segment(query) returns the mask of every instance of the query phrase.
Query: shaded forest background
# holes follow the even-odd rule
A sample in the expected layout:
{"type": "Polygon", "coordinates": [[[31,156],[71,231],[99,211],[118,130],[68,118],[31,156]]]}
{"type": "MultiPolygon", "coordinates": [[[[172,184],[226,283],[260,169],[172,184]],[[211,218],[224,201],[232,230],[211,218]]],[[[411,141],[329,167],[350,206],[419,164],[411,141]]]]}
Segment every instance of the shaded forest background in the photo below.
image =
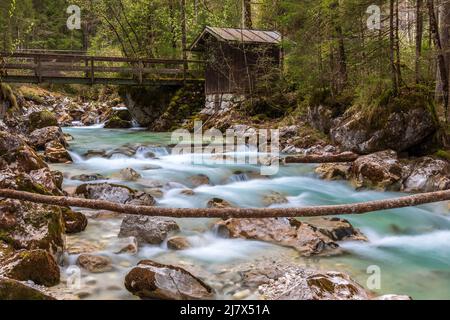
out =
{"type": "MultiPolygon", "coordinates": [[[[0,6],[0,44],[2,51],[22,49],[47,49],[85,51],[99,55],[121,55],[131,57],[182,57],[184,47],[196,37],[206,25],[226,27],[241,27],[270,30],[276,30],[282,33],[285,53],[284,76],[278,85],[271,86],[274,91],[295,97],[295,109],[304,105],[325,104],[339,109],[357,108],[366,109],[370,117],[395,98],[397,104],[422,103],[433,108],[446,131],[448,119],[450,44],[449,38],[450,18],[450,0],[69,0],[2,0],[0,6]],[[81,8],[81,29],[69,31],[66,25],[68,6],[74,4],[81,8]],[[380,8],[380,23],[378,27],[376,8],[380,8]],[[399,102],[398,97],[407,97],[399,102]]],[[[292,112],[293,105],[282,105],[286,112],[292,112]]]]}

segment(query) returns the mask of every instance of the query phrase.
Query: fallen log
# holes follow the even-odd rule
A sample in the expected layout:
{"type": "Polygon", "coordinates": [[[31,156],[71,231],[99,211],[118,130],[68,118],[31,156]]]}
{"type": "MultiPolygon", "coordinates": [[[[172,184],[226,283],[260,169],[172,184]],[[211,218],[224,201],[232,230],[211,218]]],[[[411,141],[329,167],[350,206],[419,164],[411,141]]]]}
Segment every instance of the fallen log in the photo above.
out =
{"type": "Polygon", "coordinates": [[[166,208],[130,205],[117,203],[101,200],[94,200],[61,196],[50,196],[26,192],[7,189],[0,189],[0,197],[51,205],[77,207],[98,210],[105,210],[127,214],[151,216],[160,216],[180,218],[260,218],[287,217],[304,217],[327,216],[361,214],[383,210],[416,206],[423,204],[450,200],[450,190],[419,194],[396,198],[341,205],[314,206],[293,208],[235,208],[213,209],[173,208],[166,208]]]}
{"type": "Polygon", "coordinates": [[[284,159],[284,163],[288,164],[291,163],[333,163],[352,162],[356,160],[360,155],[356,154],[352,152],[344,152],[339,154],[323,155],[306,155],[288,156],[284,159]]]}

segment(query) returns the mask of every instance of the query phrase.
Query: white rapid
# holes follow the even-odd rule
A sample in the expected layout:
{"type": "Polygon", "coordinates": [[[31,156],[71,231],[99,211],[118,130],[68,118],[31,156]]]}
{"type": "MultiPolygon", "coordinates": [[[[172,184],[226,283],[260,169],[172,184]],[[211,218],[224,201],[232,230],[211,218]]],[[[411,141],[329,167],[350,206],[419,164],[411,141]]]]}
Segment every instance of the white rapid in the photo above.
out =
{"type": "MultiPolygon", "coordinates": [[[[86,232],[68,237],[69,245],[80,244],[94,247],[93,251],[111,257],[114,264],[113,271],[102,274],[90,274],[82,270],[85,298],[133,299],[123,286],[124,275],[140,260],[149,259],[194,268],[210,283],[214,284],[221,298],[232,296],[225,284],[231,280],[223,277],[225,271],[240,263],[265,260],[294,263],[320,269],[345,271],[364,286],[370,274],[366,273],[370,266],[377,265],[381,271],[382,287],[374,292],[381,294],[387,293],[406,294],[416,298],[450,298],[450,217],[447,202],[430,205],[345,217],[369,237],[368,243],[354,242],[343,243],[344,254],[338,256],[306,258],[300,256],[293,250],[265,243],[238,239],[222,239],[215,234],[210,219],[177,219],[183,233],[193,245],[191,249],[180,251],[168,250],[166,244],[158,246],[143,246],[136,255],[114,253],[121,221],[121,216],[104,219],[95,218],[95,212],[84,211],[91,217],[86,232]]],[[[190,156],[171,155],[170,144],[170,134],[151,133],[140,130],[108,130],[97,126],[85,128],[69,128],[64,130],[75,138],[70,144],[71,153],[74,163],[69,165],[54,165],[55,169],[63,171],[66,177],[64,187],[69,191],[83,182],[69,179],[78,174],[97,173],[107,177],[109,182],[120,183],[141,190],[158,186],[162,192],[162,197],[157,199],[157,206],[187,208],[204,207],[211,198],[220,198],[240,207],[264,207],[263,198],[275,192],[285,195],[288,201],[281,206],[297,206],[347,203],[394,197],[400,194],[369,191],[356,191],[345,182],[330,182],[316,179],[312,165],[292,165],[281,167],[275,176],[265,177],[260,175],[259,167],[255,165],[196,165],[191,163],[190,156]],[[129,167],[135,169],[143,178],[134,182],[121,181],[119,170],[129,167]],[[208,176],[211,185],[195,186],[190,178],[199,174],[208,176]],[[109,152],[116,151],[110,158],[97,156],[88,158],[83,155],[90,150],[109,152]],[[193,195],[185,195],[185,189],[192,189],[193,195]]],[[[65,269],[75,262],[78,254],[70,254],[65,269]]]]}

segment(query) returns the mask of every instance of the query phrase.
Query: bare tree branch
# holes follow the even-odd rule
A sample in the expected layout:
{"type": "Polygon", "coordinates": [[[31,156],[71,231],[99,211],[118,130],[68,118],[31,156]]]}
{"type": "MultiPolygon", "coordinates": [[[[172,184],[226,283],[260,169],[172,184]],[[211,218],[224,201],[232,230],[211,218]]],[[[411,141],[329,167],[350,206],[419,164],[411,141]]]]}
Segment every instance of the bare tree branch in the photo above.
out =
{"type": "Polygon", "coordinates": [[[423,204],[450,200],[450,190],[426,193],[396,198],[341,205],[317,206],[294,208],[228,208],[220,209],[164,208],[121,204],[102,200],[92,200],[79,198],[59,196],[50,196],[26,192],[7,189],[0,189],[0,197],[51,205],[87,208],[97,210],[104,210],[133,215],[156,216],[160,216],[180,218],[262,218],[285,217],[307,217],[361,214],[383,210],[416,206],[423,204]]]}

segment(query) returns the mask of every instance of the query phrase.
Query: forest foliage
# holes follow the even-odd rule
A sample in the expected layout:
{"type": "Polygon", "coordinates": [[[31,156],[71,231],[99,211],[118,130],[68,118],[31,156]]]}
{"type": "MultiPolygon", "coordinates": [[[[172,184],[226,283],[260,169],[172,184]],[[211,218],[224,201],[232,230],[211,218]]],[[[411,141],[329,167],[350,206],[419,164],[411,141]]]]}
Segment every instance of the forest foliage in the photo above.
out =
{"type": "Polygon", "coordinates": [[[121,55],[131,57],[182,57],[184,47],[193,41],[205,26],[240,27],[278,31],[283,34],[284,62],[283,90],[277,84],[277,92],[295,92],[300,104],[323,103],[342,105],[355,103],[362,107],[370,107],[389,98],[411,93],[424,93],[423,98],[437,103],[441,121],[448,118],[448,106],[450,47],[449,35],[450,25],[450,0],[171,0],[3,0],[0,4],[0,46],[3,51],[23,49],[44,49],[86,51],[91,54],[106,55],[121,55]],[[68,30],[66,22],[70,14],[66,11],[70,4],[81,7],[81,30],[68,30]]]}

